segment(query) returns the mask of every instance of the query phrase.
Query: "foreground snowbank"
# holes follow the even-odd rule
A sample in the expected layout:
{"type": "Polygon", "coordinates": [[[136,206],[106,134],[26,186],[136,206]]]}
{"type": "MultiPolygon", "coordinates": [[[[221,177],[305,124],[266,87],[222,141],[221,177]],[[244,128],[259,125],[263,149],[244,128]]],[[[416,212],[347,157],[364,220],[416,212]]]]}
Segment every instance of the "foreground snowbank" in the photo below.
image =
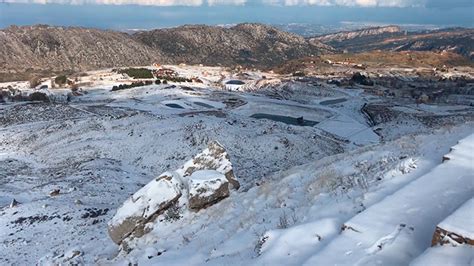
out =
{"type": "Polygon", "coordinates": [[[458,143],[448,155],[449,160],[432,169],[429,173],[415,180],[378,203],[359,214],[344,224],[344,231],[322,251],[316,254],[305,263],[312,266],[319,262],[328,265],[343,264],[348,262],[349,260],[361,265],[374,264],[379,260],[392,265],[400,265],[408,263],[430,246],[434,229],[438,223],[459,207],[463,203],[474,195],[474,152],[474,133],[458,143]]]}
{"type": "Polygon", "coordinates": [[[122,254],[113,261],[126,263],[178,265],[218,265],[238,263],[254,265],[321,265],[367,263],[408,263],[429,247],[434,226],[467,199],[473,192],[469,151],[474,140],[474,136],[464,137],[471,132],[470,126],[435,133],[434,135],[408,136],[392,142],[363,148],[343,154],[325,158],[317,162],[297,167],[270,177],[263,184],[202,211],[198,214],[186,213],[177,221],[161,223],[134,244],[135,249],[128,254],[122,254]],[[441,159],[458,140],[464,138],[450,153],[451,159],[441,165],[441,159]]]}

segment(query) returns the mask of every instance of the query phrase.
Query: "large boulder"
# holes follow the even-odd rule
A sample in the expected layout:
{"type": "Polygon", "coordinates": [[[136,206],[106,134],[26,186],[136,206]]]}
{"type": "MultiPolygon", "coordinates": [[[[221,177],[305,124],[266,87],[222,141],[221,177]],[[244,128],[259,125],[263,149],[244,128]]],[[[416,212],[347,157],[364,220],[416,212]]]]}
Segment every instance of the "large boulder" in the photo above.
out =
{"type": "Polygon", "coordinates": [[[194,172],[188,179],[189,193],[188,205],[191,210],[199,210],[207,207],[212,205],[229,196],[229,182],[225,175],[215,170],[199,170],[194,172]]]}
{"type": "Polygon", "coordinates": [[[141,237],[149,231],[151,227],[147,227],[148,223],[156,222],[157,218],[168,210],[175,208],[182,210],[188,209],[193,211],[197,211],[208,207],[215,204],[230,195],[230,188],[238,189],[240,186],[233,173],[233,169],[227,153],[224,147],[216,141],[212,141],[205,150],[197,155],[192,159],[186,162],[183,167],[173,172],[166,172],[146,185],[130,197],[119,209],[108,225],[108,232],[113,241],[119,245],[129,238],[141,237]]]}
{"type": "Polygon", "coordinates": [[[184,166],[176,172],[180,173],[183,177],[187,177],[191,175],[196,171],[201,170],[214,170],[223,174],[232,186],[232,188],[237,189],[241,186],[234,175],[232,165],[230,161],[229,156],[224,147],[217,141],[213,141],[208,144],[207,148],[201,153],[197,155],[191,160],[184,164],[184,166]]]}
{"type": "Polygon", "coordinates": [[[108,224],[108,231],[110,236],[115,243],[120,244],[126,238],[131,236],[136,237],[140,237],[147,233],[146,224],[161,214],[176,202],[182,195],[183,184],[180,178],[175,174],[166,172],[153,180],[134,194],[118,209],[116,214],[108,224]]]}
{"type": "Polygon", "coordinates": [[[361,72],[357,72],[355,73],[354,73],[351,79],[351,82],[362,85],[367,86],[374,86],[374,82],[367,76],[360,73],[361,72]]]}

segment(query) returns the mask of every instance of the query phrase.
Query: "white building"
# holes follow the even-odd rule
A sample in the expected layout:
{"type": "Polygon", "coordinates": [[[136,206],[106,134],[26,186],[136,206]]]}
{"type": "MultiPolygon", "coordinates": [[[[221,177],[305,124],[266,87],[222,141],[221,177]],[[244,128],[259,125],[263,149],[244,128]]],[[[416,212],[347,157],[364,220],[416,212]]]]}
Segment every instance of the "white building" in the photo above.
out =
{"type": "Polygon", "coordinates": [[[240,80],[229,80],[224,82],[224,85],[227,90],[236,91],[237,91],[246,83],[240,80]]]}

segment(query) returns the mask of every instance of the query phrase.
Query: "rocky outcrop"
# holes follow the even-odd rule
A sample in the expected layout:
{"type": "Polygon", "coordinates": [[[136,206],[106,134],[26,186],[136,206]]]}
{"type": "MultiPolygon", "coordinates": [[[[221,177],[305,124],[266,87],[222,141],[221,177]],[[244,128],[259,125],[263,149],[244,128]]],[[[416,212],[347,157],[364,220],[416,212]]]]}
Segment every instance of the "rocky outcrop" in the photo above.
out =
{"type": "MultiPolygon", "coordinates": [[[[230,195],[230,188],[238,189],[240,185],[233,173],[232,165],[225,149],[219,142],[213,140],[205,150],[186,163],[182,168],[172,172],[165,172],[150,182],[125,201],[108,224],[108,232],[112,240],[117,244],[121,244],[128,239],[140,237],[149,232],[150,228],[146,224],[160,221],[159,217],[172,208],[173,212],[184,211],[198,211],[215,204],[230,195]]],[[[173,215],[175,218],[180,215],[173,215]]]]}
{"type": "Polygon", "coordinates": [[[227,178],[221,173],[217,171],[213,170],[200,170],[194,172],[189,178],[188,184],[189,186],[189,208],[192,210],[199,210],[207,207],[208,206],[212,205],[229,196],[229,182],[227,178]]]}
{"type": "Polygon", "coordinates": [[[361,107],[361,112],[365,115],[368,121],[370,126],[375,126],[380,124],[389,122],[394,120],[399,116],[398,112],[393,111],[392,106],[385,104],[374,104],[370,103],[372,104],[364,104],[362,108],[361,107]]]}
{"type": "Polygon", "coordinates": [[[436,227],[432,240],[432,246],[452,245],[450,246],[467,245],[474,246],[474,226],[473,216],[474,204],[474,197],[465,203],[449,216],[439,224],[436,227]]]}
{"type": "Polygon", "coordinates": [[[145,224],[151,221],[175,203],[182,196],[183,184],[178,176],[169,173],[165,173],[153,180],[130,197],[117,211],[115,215],[109,223],[108,230],[110,236],[115,243],[120,244],[126,237],[141,237],[146,233],[145,224]]]}
{"type": "Polygon", "coordinates": [[[451,244],[455,243],[460,245],[463,244],[474,246],[474,239],[470,239],[469,237],[464,236],[461,234],[455,232],[451,232],[437,226],[433,235],[432,242],[432,246],[451,244]]]}
{"type": "Polygon", "coordinates": [[[359,38],[363,37],[380,35],[390,33],[400,33],[401,31],[400,27],[396,26],[387,26],[383,27],[376,27],[368,28],[352,31],[346,31],[335,33],[315,37],[312,39],[318,40],[325,43],[338,41],[339,42],[359,38]]]}
{"type": "Polygon", "coordinates": [[[239,189],[240,185],[236,179],[233,172],[232,165],[230,161],[229,156],[224,147],[217,141],[213,141],[208,144],[207,148],[201,153],[197,155],[190,161],[185,164],[178,172],[185,176],[185,177],[190,176],[195,172],[199,170],[215,170],[218,172],[223,174],[234,189],[239,189]]]}
{"type": "Polygon", "coordinates": [[[362,85],[367,86],[373,86],[374,84],[374,82],[366,75],[359,73],[361,72],[358,72],[354,73],[351,79],[351,82],[362,85]]]}

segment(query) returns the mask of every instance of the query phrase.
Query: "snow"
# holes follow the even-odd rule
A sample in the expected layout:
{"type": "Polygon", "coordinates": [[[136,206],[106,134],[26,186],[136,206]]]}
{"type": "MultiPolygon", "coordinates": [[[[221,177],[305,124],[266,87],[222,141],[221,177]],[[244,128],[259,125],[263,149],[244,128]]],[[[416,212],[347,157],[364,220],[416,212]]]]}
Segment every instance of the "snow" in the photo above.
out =
{"type": "Polygon", "coordinates": [[[305,263],[312,266],[317,262],[327,264],[342,264],[349,259],[359,264],[371,264],[379,260],[392,264],[405,264],[410,262],[416,255],[421,253],[428,247],[435,228],[439,221],[448,215],[474,194],[474,169],[472,148],[474,144],[474,133],[461,141],[453,147],[454,151],[449,154],[452,159],[436,167],[428,173],[412,182],[393,194],[349,220],[345,225],[350,228],[343,233],[322,251],[316,254],[305,263]],[[350,256],[334,256],[334,254],[346,254],[350,252],[350,256]]]}
{"type": "MultiPolygon", "coordinates": [[[[439,224],[438,227],[450,232],[453,232],[466,238],[474,239],[474,198],[471,198],[458,209],[439,224]]],[[[467,152],[472,152],[472,147],[471,149],[467,152]]]]}
{"type": "Polygon", "coordinates": [[[285,265],[300,265],[305,261],[302,259],[315,252],[323,246],[327,239],[331,239],[339,233],[341,221],[332,218],[329,218],[294,226],[286,229],[271,230],[265,234],[266,240],[261,249],[262,255],[256,260],[256,264],[263,265],[282,265],[282,260],[281,255],[286,256],[285,261],[285,265]]]}
{"type": "MultiPolygon", "coordinates": [[[[141,265],[285,265],[318,264],[407,264],[418,256],[438,252],[462,256],[459,260],[469,261],[468,251],[427,248],[435,226],[472,197],[472,135],[474,126],[471,120],[457,120],[449,125],[442,123],[429,126],[414,118],[411,114],[426,111],[438,121],[439,116],[473,112],[467,108],[422,106],[413,113],[413,105],[399,103],[395,110],[402,112],[401,119],[381,125],[383,138],[374,133],[359,109],[363,104],[382,100],[361,90],[347,90],[322,83],[317,86],[291,81],[288,89],[261,91],[228,92],[214,85],[221,77],[234,78],[227,69],[189,66],[174,67],[181,74],[199,76],[204,84],[187,84],[192,90],[180,88],[181,84],[154,85],[114,92],[110,92],[111,86],[127,81],[104,70],[80,79],[92,82],[84,96],[75,97],[67,104],[7,103],[0,106],[0,264],[68,264],[63,259],[71,258],[70,262],[88,265],[125,265],[137,263],[141,265]],[[173,196],[167,184],[153,181],[159,174],[174,168],[178,171],[166,173],[181,178],[187,168],[201,166],[191,158],[215,139],[225,147],[230,160],[213,160],[207,149],[201,155],[201,159],[222,165],[215,171],[195,171],[189,178],[200,180],[207,178],[221,178],[231,166],[241,185],[240,189],[218,203],[198,212],[183,212],[178,220],[147,224],[152,231],[130,243],[131,253],[121,252],[107,234],[107,224],[117,210],[119,220],[126,216],[153,212],[142,208],[149,199],[154,205],[173,196]],[[251,115],[260,112],[303,118],[320,122],[315,127],[288,125],[280,122],[252,119],[251,115]],[[446,162],[441,164],[442,157],[459,141],[446,162]],[[228,105],[229,98],[242,100],[242,106],[228,105]],[[324,101],[343,98],[348,100],[324,106],[324,101]],[[135,205],[126,200],[136,193],[140,194],[135,205]],[[59,196],[51,197],[47,194],[54,189],[60,189],[59,196]],[[20,204],[12,209],[8,205],[14,197],[20,204]],[[186,109],[170,108],[166,103],[175,103],[186,109]],[[341,233],[343,224],[361,232],[347,229],[341,233]],[[151,181],[158,186],[147,185],[151,181]]],[[[261,73],[250,73],[252,78],[261,73]]]]}
{"type": "Polygon", "coordinates": [[[120,224],[127,218],[134,217],[142,217],[146,219],[157,212],[161,208],[163,203],[169,202],[182,194],[180,188],[181,182],[181,178],[175,174],[166,172],[155,179],[139,190],[119,208],[109,224],[113,226],[120,224]]]}
{"type": "Polygon", "coordinates": [[[228,182],[224,174],[218,171],[214,170],[199,170],[192,173],[189,177],[189,191],[190,195],[197,196],[201,198],[211,196],[218,189],[224,184],[228,182]]]}
{"type": "Polygon", "coordinates": [[[420,256],[410,263],[411,266],[441,265],[446,266],[472,266],[474,263],[474,247],[470,246],[460,246],[454,247],[447,245],[441,246],[433,247],[428,249],[420,256]]]}
{"type": "MultiPolygon", "coordinates": [[[[440,139],[456,139],[469,133],[470,129],[466,129],[443,134],[404,139],[378,147],[362,148],[349,154],[339,155],[310,164],[293,168],[277,174],[261,186],[241,194],[237,194],[215,206],[184,218],[180,223],[156,227],[151,232],[136,243],[136,249],[124,257],[119,257],[118,261],[134,258],[139,262],[147,264],[196,265],[207,264],[214,265],[231,264],[236,262],[259,265],[298,265],[308,261],[315,254],[321,254],[336,241],[339,245],[339,231],[342,225],[360,212],[368,211],[384,198],[411,184],[432,170],[435,165],[439,164],[442,154],[448,150],[449,146],[442,148],[440,139]],[[377,165],[385,161],[384,167],[380,169],[383,181],[369,185],[368,191],[356,187],[340,196],[328,194],[323,182],[316,182],[317,186],[311,185],[315,182],[314,175],[323,178],[322,165],[328,163],[350,175],[354,162],[365,162],[377,165]],[[414,142],[413,149],[423,149],[418,160],[407,159],[394,163],[386,159],[387,151],[405,145],[410,142],[414,142]],[[150,259],[141,257],[141,247],[151,247],[167,249],[166,254],[150,259]],[[263,237],[267,237],[261,248],[260,255],[255,251],[257,241],[263,237]],[[288,219],[288,228],[278,229],[284,216],[288,219]],[[189,240],[183,241],[175,232],[189,240]],[[417,167],[412,166],[417,161],[417,167]]],[[[409,225],[403,226],[397,224],[385,235],[363,247],[364,253],[376,251],[379,244],[397,255],[401,248],[393,249],[404,234],[411,230],[409,225]]],[[[336,252],[324,255],[318,262],[325,264],[327,260],[340,258],[343,264],[358,261],[351,255],[356,255],[359,242],[354,242],[352,247],[340,254],[336,252]]],[[[365,172],[373,166],[360,164],[359,169],[365,172]]],[[[390,262],[389,258],[384,258],[385,262],[390,262]]],[[[431,235],[432,231],[427,229],[431,235]]]]}
{"type": "Polygon", "coordinates": [[[220,179],[225,179],[225,177],[221,172],[214,170],[198,170],[191,174],[192,175],[188,178],[196,181],[202,181],[220,179]]]}
{"type": "Polygon", "coordinates": [[[339,115],[330,119],[323,121],[317,125],[317,127],[336,135],[344,139],[347,139],[354,143],[358,145],[366,145],[375,143],[379,142],[379,136],[373,132],[371,128],[368,126],[355,121],[348,116],[344,115],[339,115]]]}

